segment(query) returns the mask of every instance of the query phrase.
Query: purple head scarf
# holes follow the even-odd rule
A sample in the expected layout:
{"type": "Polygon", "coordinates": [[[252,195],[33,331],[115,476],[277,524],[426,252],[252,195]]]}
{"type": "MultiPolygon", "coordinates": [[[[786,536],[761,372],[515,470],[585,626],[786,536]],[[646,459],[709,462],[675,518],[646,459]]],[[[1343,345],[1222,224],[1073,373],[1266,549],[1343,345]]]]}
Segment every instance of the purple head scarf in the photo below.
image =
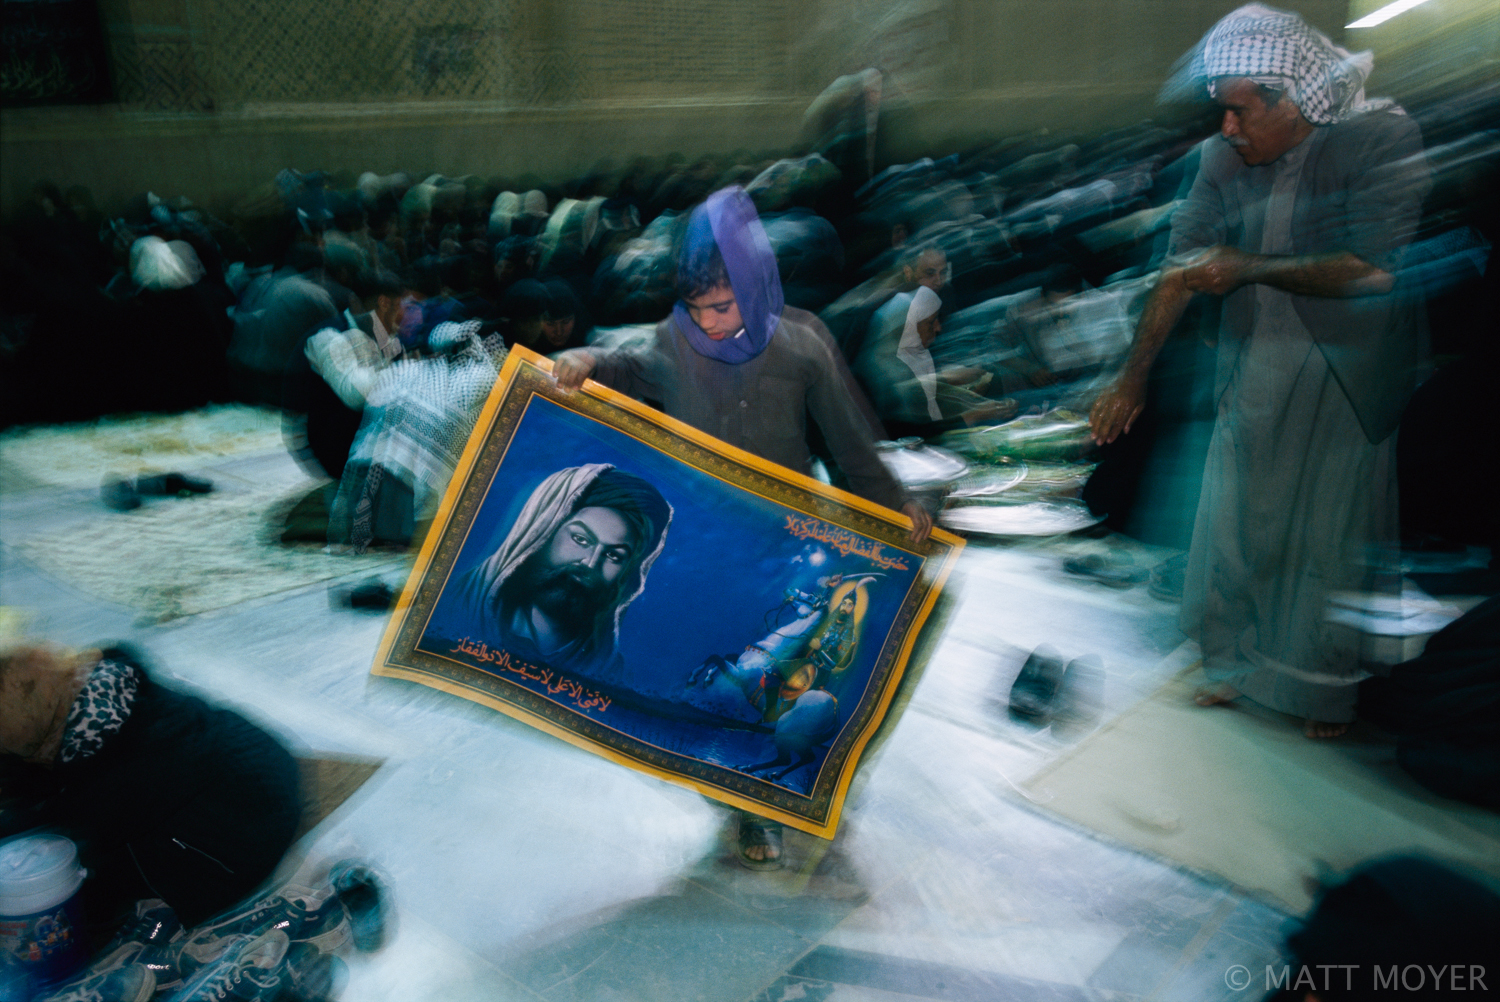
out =
{"type": "Polygon", "coordinates": [[[696,352],[706,357],[737,365],[755,358],[768,346],[782,314],[784,299],[775,256],[752,201],[741,186],[734,186],[715,192],[690,215],[680,260],[682,264],[705,257],[715,244],[721,254],[745,328],[743,334],[716,341],[708,337],[693,320],[680,300],[673,311],[674,322],[696,352]]]}

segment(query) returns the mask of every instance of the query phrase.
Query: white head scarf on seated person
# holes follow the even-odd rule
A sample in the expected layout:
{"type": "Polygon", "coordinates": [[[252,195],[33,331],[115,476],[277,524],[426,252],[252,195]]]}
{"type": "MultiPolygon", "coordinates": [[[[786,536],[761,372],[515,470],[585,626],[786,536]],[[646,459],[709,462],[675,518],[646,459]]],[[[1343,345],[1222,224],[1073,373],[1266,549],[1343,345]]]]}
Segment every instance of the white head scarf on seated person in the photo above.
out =
{"type": "Polygon", "coordinates": [[[926,397],[929,416],[935,421],[941,421],[943,416],[936,397],[936,370],[931,354],[923,344],[917,326],[919,322],[933,316],[941,307],[941,298],[927,286],[918,286],[910,298],[903,330],[897,350],[897,357],[910,368],[921,386],[926,397]]]}
{"type": "Polygon", "coordinates": [[[181,240],[165,241],[156,236],[145,236],[135,241],[130,252],[130,275],[138,285],[144,288],[159,291],[175,290],[190,287],[205,275],[205,270],[192,246],[181,240]]]}
{"type": "Polygon", "coordinates": [[[1389,99],[1366,100],[1363,87],[1373,67],[1373,56],[1369,51],[1353,54],[1338,46],[1296,14],[1252,2],[1223,17],[1205,36],[1191,56],[1189,74],[1193,80],[1206,82],[1210,95],[1215,97],[1215,79],[1225,77],[1246,77],[1258,84],[1284,91],[1312,125],[1331,125],[1370,111],[1387,109],[1402,113],[1389,99]]]}

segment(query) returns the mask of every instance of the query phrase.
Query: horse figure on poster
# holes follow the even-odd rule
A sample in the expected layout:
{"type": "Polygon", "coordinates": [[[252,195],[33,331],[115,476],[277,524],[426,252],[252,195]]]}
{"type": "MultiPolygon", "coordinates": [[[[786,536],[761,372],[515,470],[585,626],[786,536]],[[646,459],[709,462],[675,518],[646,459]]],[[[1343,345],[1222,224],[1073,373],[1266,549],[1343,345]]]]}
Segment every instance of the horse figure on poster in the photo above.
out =
{"type": "Polygon", "coordinates": [[[733,658],[713,654],[689,675],[688,684],[704,687],[733,685],[766,724],[774,724],[773,739],[778,755],[769,761],[740,767],[740,772],[765,773],[767,779],[778,780],[813,761],[821,747],[835,734],[838,722],[838,699],[824,687],[853,663],[868,601],[868,590],[875,576],[846,580],[839,574],[821,580],[816,594],[788,589],[782,606],[768,614],[770,633],[733,658]],[[784,626],[774,623],[790,607],[796,617],[784,626]]]}

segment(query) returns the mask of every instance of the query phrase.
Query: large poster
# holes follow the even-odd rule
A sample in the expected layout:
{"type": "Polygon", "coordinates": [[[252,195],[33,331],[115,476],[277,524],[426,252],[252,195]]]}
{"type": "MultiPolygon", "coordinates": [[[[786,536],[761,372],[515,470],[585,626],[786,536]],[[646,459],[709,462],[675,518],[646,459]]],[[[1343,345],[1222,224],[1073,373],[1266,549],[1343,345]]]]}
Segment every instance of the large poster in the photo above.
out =
{"type": "Polygon", "coordinates": [[[591,381],[574,393],[559,393],[545,358],[514,348],[486,404],[385,635],[373,672],[420,682],[480,702],[618,762],[818,835],[832,837],[855,765],[891,702],[915,643],[963,544],[939,529],[920,548],[911,544],[904,516],[760,459],[591,381]]]}

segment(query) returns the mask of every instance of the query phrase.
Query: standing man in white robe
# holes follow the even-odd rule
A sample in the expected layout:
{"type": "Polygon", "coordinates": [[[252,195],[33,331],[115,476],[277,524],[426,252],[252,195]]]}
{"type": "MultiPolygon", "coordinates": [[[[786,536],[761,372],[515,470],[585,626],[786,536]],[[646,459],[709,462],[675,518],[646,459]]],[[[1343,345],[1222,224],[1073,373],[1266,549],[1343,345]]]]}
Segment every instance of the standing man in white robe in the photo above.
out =
{"type": "Polygon", "coordinates": [[[1420,304],[1400,280],[1400,256],[1415,230],[1430,182],[1417,126],[1389,101],[1365,101],[1363,83],[1374,63],[1367,52],[1351,56],[1293,14],[1251,3],[1223,18],[1201,42],[1190,69],[1224,110],[1220,137],[1206,141],[1192,192],[1174,215],[1169,261],[1141,317],[1131,354],[1117,382],[1096,401],[1090,417],[1095,439],[1106,444],[1126,432],[1142,410],[1147,374],[1163,342],[1195,293],[1223,297],[1215,388],[1216,418],[1190,552],[1182,616],[1183,629],[1201,643],[1208,683],[1197,695],[1201,706],[1242,696],[1304,719],[1308,737],[1335,737],[1348,729],[1362,672],[1358,650],[1324,618],[1330,591],[1371,589],[1379,583],[1366,558],[1371,544],[1397,538],[1394,431],[1410,392],[1418,354],[1420,304]]]}

